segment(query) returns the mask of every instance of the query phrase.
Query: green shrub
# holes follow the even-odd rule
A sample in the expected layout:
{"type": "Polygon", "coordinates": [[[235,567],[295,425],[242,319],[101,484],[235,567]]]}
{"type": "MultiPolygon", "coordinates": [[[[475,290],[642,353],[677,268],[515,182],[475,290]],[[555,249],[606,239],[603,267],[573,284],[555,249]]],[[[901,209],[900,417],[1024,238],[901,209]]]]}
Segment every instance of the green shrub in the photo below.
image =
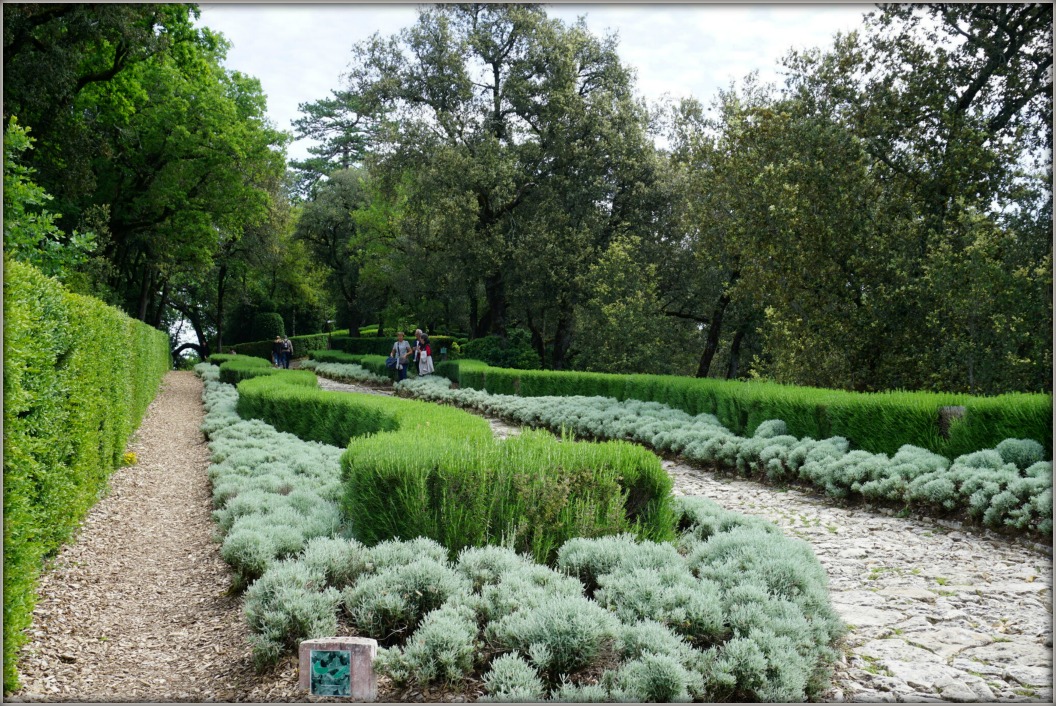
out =
{"type": "Polygon", "coordinates": [[[624,664],[614,676],[615,688],[612,692],[612,700],[622,702],[657,703],[692,702],[695,695],[703,690],[703,680],[700,674],[687,669],[676,659],[668,655],[647,654],[624,664]]]}
{"type": "Polygon", "coordinates": [[[995,449],[1004,462],[1015,464],[1019,469],[1024,470],[1036,463],[1046,461],[1045,448],[1038,442],[1028,439],[1015,439],[1009,438],[998,444],[995,449]]]}
{"type": "Polygon", "coordinates": [[[17,688],[16,655],[30,621],[35,599],[35,586],[44,558],[54,553],[70,536],[104,489],[109,475],[119,465],[130,436],[137,427],[171,363],[168,336],[91,297],[73,294],[29,265],[4,258],[4,691],[17,688]]]}
{"type": "Polygon", "coordinates": [[[529,332],[519,329],[512,329],[506,338],[495,336],[487,336],[471,340],[461,347],[461,354],[467,358],[483,361],[487,364],[499,368],[506,368],[526,370],[539,370],[540,364],[538,352],[532,347],[529,332]]]}
{"type": "Polygon", "coordinates": [[[397,432],[352,441],[342,461],[347,484],[344,509],[349,517],[372,517],[372,521],[356,527],[357,536],[367,544],[386,538],[433,537],[454,552],[466,547],[501,542],[543,561],[552,560],[562,542],[573,537],[634,531],[644,536],[663,538],[671,536],[673,522],[667,504],[671,482],[654,455],[630,444],[592,444],[561,441],[544,432],[528,432],[499,443],[490,437],[490,429],[475,442],[447,432],[437,419],[435,432],[429,434],[397,432]]]}
{"type": "Polygon", "coordinates": [[[284,322],[280,314],[276,312],[260,312],[255,315],[253,319],[253,337],[258,340],[273,340],[277,336],[285,336],[284,322]]]}

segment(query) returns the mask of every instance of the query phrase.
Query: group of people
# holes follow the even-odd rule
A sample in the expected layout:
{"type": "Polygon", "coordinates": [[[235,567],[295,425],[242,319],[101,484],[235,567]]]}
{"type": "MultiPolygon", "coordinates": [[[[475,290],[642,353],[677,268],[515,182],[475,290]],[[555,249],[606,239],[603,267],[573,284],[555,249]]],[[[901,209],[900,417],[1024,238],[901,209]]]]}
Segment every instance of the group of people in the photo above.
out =
{"type": "Polygon", "coordinates": [[[395,358],[398,380],[403,380],[407,378],[407,369],[410,364],[416,364],[418,369],[418,376],[430,375],[434,370],[431,348],[429,344],[429,337],[420,329],[416,329],[414,343],[409,342],[404,339],[405,335],[402,331],[397,333],[397,339],[389,356],[395,358]]]}
{"type": "Polygon", "coordinates": [[[290,361],[293,355],[293,345],[289,338],[284,336],[276,336],[272,346],[272,362],[275,367],[289,369],[290,365],[290,361]]]}

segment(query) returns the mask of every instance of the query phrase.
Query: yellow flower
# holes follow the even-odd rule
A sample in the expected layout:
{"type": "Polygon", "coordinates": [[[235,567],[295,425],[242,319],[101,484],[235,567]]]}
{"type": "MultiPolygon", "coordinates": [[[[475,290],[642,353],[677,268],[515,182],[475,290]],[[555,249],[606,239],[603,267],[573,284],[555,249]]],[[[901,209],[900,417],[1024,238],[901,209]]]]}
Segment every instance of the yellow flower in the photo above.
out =
{"type": "Polygon", "coordinates": [[[137,455],[133,452],[126,452],[123,456],[122,460],[124,465],[127,466],[135,465],[137,462],[137,455]]]}

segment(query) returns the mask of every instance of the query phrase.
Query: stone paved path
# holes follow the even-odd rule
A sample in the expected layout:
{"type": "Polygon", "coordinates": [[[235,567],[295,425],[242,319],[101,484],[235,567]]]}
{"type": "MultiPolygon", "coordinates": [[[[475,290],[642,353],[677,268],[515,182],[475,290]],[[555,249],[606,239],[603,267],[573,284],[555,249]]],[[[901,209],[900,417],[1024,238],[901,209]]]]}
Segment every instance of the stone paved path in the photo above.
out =
{"type": "MultiPolygon", "coordinates": [[[[683,462],[664,460],[663,465],[674,478],[675,494],[708,496],[726,508],[772,521],[788,534],[808,542],[828,573],[833,604],[850,627],[846,658],[824,700],[859,702],[1052,702],[1052,548],[999,536],[992,532],[921,518],[902,518],[861,507],[838,507],[823,496],[795,489],[782,489],[695,468],[683,462]]],[[[325,389],[362,391],[361,387],[319,379],[325,389]]],[[[516,428],[489,417],[498,436],[516,433],[516,428]]]]}

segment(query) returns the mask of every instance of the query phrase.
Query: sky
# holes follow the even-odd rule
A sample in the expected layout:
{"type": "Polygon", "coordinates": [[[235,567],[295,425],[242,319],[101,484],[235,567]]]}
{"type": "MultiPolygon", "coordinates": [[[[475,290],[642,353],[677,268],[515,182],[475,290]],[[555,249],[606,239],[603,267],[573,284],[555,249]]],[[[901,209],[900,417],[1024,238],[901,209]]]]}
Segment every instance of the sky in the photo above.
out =
{"type": "MultiPolygon", "coordinates": [[[[588,29],[600,36],[616,31],[619,37],[618,52],[624,63],[636,69],[636,90],[651,103],[667,96],[675,98],[693,96],[707,105],[721,90],[755,70],[763,81],[781,81],[779,61],[791,48],[830,47],[835,33],[855,30],[872,4],[681,4],[551,3],[547,13],[570,24],[585,15],[588,29]]],[[[299,116],[298,105],[323,99],[342,86],[342,75],[347,71],[353,45],[377,32],[386,37],[415,22],[417,5],[408,3],[274,4],[201,4],[199,24],[223,33],[232,44],[225,66],[260,79],[267,100],[269,117],[276,128],[292,132],[291,122],[299,116]]],[[[288,146],[290,159],[304,159],[311,141],[299,140],[288,146]]]]}

